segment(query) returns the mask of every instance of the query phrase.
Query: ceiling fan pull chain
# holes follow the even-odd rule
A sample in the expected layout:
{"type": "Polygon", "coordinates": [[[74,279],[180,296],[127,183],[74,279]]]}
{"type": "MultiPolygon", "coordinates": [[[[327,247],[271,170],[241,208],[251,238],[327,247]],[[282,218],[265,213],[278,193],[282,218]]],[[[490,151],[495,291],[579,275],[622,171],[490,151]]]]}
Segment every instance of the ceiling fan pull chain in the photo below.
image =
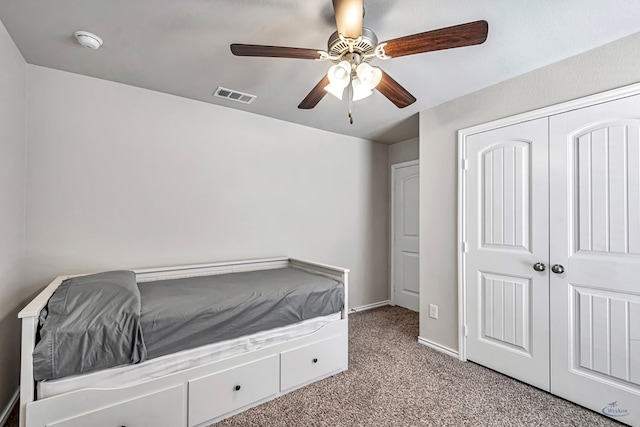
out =
{"type": "Polygon", "coordinates": [[[353,103],[352,99],[353,97],[353,91],[352,84],[349,84],[348,105],[348,115],[351,126],[353,123],[352,107],[353,103]]]}

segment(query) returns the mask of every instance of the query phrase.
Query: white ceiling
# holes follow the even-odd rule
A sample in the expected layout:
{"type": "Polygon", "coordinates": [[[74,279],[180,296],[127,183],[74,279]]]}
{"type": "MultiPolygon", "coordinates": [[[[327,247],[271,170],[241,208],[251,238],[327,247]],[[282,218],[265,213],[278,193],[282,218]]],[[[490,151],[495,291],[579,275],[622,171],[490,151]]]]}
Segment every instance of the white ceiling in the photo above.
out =
{"type": "Polygon", "coordinates": [[[331,0],[120,0],[98,1],[76,0],[9,0],[0,2],[0,18],[28,63],[119,82],[233,108],[330,131],[388,143],[401,141],[418,135],[417,112],[493,84],[640,31],[640,0],[365,0],[365,26],[375,31],[380,41],[484,18],[489,22],[489,39],[482,45],[404,57],[385,61],[374,61],[417,98],[417,102],[404,109],[398,109],[379,93],[354,104],[354,125],[348,123],[346,102],[327,96],[313,110],[298,110],[297,105],[324,75],[332,63],[294,59],[234,57],[228,48],[231,43],[260,44],[325,49],[327,40],[335,28],[331,0]],[[249,106],[211,96],[217,85],[256,95],[257,99],[249,106]],[[98,52],[80,47],[72,36],[77,29],[93,32],[105,40],[98,52]]]}

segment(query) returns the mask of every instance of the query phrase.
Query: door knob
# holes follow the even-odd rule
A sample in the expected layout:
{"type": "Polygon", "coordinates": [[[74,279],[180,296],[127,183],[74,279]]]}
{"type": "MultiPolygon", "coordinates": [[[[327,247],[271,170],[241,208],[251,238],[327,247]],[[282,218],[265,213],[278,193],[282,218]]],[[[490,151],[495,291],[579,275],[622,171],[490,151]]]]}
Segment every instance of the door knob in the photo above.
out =
{"type": "Polygon", "coordinates": [[[534,270],[540,272],[545,271],[546,268],[544,264],[540,262],[538,262],[534,264],[533,267],[534,270]]]}
{"type": "Polygon", "coordinates": [[[565,270],[563,266],[559,264],[554,264],[551,269],[553,273],[560,274],[562,274],[565,270]]]}

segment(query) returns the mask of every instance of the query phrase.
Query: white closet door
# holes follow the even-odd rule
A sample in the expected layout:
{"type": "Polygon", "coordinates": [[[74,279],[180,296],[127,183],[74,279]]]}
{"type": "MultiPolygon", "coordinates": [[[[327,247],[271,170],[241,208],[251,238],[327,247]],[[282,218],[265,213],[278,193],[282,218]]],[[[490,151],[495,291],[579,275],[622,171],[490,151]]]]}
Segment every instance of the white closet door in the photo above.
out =
{"type": "Polygon", "coordinates": [[[544,118],[474,135],[467,137],[465,158],[467,166],[465,205],[465,236],[467,247],[465,258],[467,337],[466,358],[546,390],[549,390],[549,331],[548,268],[543,271],[534,271],[534,264],[548,262],[548,119],[544,118]]]}
{"type": "Polygon", "coordinates": [[[550,247],[551,263],[563,266],[564,273],[551,273],[551,356],[552,372],[551,392],[632,425],[640,425],[640,96],[634,96],[550,117],[551,237],[550,247]]]}

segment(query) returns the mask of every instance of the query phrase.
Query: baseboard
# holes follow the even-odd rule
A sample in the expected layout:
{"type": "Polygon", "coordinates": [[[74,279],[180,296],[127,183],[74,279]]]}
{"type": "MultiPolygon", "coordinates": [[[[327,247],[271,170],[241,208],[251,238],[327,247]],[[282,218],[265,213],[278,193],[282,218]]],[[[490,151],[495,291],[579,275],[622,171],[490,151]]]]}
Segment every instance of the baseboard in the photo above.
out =
{"type": "Polygon", "coordinates": [[[349,311],[351,313],[359,312],[372,309],[389,305],[391,305],[391,301],[389,300],[384,300],[386,301],[382,301],[375,303],[369,304],[351,308],[349,311]]]}
{"type": "Polygon", "coordinates": [[[423,345],[424,345],[432,349],[440,352],[455,358],[459,359],[459,352],[449,348],[433,342],[422,337],[418,337],[418,342],[423,345]]]}
{"type": "Polygon", "coordinates": [[[17,389],[8,404],[3,411],[0,416],[0,426],[4,426],[8,419],[14,407],[18,402],[19,396],[19,389],[17,389]]]}

